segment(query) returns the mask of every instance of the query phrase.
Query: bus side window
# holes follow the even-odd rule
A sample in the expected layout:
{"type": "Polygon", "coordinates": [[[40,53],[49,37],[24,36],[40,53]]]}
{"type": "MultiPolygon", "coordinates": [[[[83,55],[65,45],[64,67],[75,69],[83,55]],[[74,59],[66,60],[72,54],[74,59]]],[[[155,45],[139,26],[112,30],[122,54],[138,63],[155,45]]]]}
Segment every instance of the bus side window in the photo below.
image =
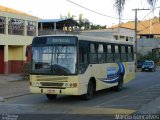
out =
{"type": "Polygon", "coordinates": [[[132,61],[134,61],[134,51],[133,46],[131,46],[131,50],[132,56],[132,61]]]}
{"type": "Polygon", "coordinates": [[[97,54],[96,45],[93,43],[91,43],[90,46],[90,50],[89,55],[90,63],[95,63],[96,65],[97,61],[97,54]]]}
{"type": "Polygon", "coordinates": [[[114,48],[114,52],[115,50],[114,54],[114,58],[115,62],[119,62],[120,60],[120,50],[118,45],[115,45],[114,48]]]}
{"type": "Polygon", "coordinates": [[[107,52],[106,56],[108,64],[109,62],[113,62],[114,61],[114,57],[113,54],[114,56],[113,51],[112,47],[114,46],[111,45],[107,45],[107,52]]]}
{"type": "Polygon", "coordinates": [[[101,63],[105,63],[105,58],[104,49],[104,45],[103,44],[99,44],[98,47],[98,62],[101,63]]]}
{"type": "Polygon", "coordinates": [[[126,50],[126,46],[121,46],[121,60],[122,62],[126,62],[127,60],[127,55],[126,52],[127,54],[126,50]]]}
{"type": "Polygon", "coordinates": [[[128,46],[128,61],[132,61],[133,59],[133,50],[131,46],[128,46]]]}
{"type": "Polygon", "coordinates": [[[85,72],[88,66],[88,46],[80,46],[79,49],[79,73],[81,74],[85,72]]]}
{"type": "Polygon", "coordinates": [[[133,46],[131,46],[131,58],[132,60],[130,61],[134,61],[134,53],[133,46]]]}
{"type": "Polygon", "coordinates": [[[79,63],[82,64],[87,64],[88,62],[87,49],[89,48],[82,46],[80,46],[79,49],[79,63]]]}

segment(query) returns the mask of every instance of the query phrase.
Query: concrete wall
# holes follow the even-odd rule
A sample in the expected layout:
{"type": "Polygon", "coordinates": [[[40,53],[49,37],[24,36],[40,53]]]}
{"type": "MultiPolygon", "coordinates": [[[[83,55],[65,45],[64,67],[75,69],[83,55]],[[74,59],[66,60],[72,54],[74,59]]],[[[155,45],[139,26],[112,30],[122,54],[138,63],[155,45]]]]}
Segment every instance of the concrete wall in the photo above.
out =
{"type": "Polygon", "coordinates": [[[156,48],[160,48],[160,39],[156,39],[152,38],[154,39],[138,39],[137,42],[137,52],[143,55],[145,55],[149,53],[150,52],[152,52],[152,49],[156,48]]]}

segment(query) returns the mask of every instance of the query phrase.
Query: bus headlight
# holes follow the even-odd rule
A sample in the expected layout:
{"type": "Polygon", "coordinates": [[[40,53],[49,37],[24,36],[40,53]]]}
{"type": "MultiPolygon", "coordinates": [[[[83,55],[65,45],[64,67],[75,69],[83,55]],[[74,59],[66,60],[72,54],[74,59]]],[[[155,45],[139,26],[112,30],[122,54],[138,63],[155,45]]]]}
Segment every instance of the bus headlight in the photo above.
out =
{"type": "Polygon", "coordinates": [[[77,87],[77,83],[66,83],[65,82],[64,87],[77,87]]]}
{"type": "Polygon", "coordinates": [[[32,86],[35,87],[41,86],[41,83],[39,82],[32,82],[32,86]]]}

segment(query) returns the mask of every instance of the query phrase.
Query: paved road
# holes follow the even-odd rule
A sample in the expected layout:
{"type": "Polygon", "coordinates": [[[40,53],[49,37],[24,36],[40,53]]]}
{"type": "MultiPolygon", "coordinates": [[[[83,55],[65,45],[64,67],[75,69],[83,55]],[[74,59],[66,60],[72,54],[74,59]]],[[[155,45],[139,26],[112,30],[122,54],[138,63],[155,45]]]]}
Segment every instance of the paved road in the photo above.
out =
{"type": "MultiPolygon", "coordinates": [[[[83,119],[95,119],[102,120],[107,118],[105,117],[112,116],[109,118],[114,118],[116,113],[117,114],[131,114],[135,112],[142,107],[147,104],[154,100],[160,96],[160,77],[159,70],[155,72],[137,72],[136,77],[136,79],[126,84],[125,83],[124,89],[120,92],[114,92],[109,89],[97,92],[95,96],[92,100],[86,101],[81,100],[79,97],[71,96],[58,96],[58,98],[52,101],[47,100],[47,98],[43,95],[35,94],[37,95],[28,95],[9,99],[6,101],[2,103],[0,103],[0,113],[6,113],[23,114],[23,117],[21,116],[23,119],[28,119],[29,115],[24,115],[24,113],[44,114],[48,115],[40,115],[42,116],[38,119],[43,119],[43,116],[45,116],[46,119],[51,117],[51,116],[59,120],[63,119],[67,119],[66,118],[71,120],[76,118],[83,119]],[[48,116],[49,113],[50,114],[52,115],[48,116]]],[[[37,116],[39,115],[34,115],[37,116]]]]}

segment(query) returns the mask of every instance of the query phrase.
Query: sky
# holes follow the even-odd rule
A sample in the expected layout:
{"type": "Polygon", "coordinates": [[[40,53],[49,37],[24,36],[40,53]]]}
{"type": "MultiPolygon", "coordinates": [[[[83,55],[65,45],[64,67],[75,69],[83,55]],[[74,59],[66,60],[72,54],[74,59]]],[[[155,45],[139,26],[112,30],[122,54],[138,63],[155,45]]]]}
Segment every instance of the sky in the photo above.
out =
{"type": "MultiPolygon", "coordinates": [[[[59,19],[60,15],[65,16],[67,16],[68,12],[72,15],[76,16],[75,19],[78,19],[80,13],[84,16],[82,17],[87,19],[94,24],[104,25],[109,26],[115,25],[119,23],[118,16],[118,15],[115,8],[113,4],[115,0],[66,0],[0,0],[0,5],[11,8],[30,14],[38,17],[44,19],[59,19]],[[71,1],[91,10],[96,12],[92,12],[76,5],[68,1],[71,1]],[[106,17],[110,16],[115,18],[106,17]],[[96,14],[99,13],[101,14],[96,14]]],[[[135,18],[135,13],[132,9],[139,8],[149,8],[149,5],[145,2],[148,0],[126,0],[125,8],[124,9],[121,22],[133,21],[135,18]]],[[[150,13],[150,10],[143,11],[139,11],[138,14],[138,20],[148,19],[159,15],[160,8],[158,8],[153,11],[155,12],[148,15],[147,14],[150,13]]],[[[156,7],[160,6],[160,0],[157,3],[156,7]]]]}

